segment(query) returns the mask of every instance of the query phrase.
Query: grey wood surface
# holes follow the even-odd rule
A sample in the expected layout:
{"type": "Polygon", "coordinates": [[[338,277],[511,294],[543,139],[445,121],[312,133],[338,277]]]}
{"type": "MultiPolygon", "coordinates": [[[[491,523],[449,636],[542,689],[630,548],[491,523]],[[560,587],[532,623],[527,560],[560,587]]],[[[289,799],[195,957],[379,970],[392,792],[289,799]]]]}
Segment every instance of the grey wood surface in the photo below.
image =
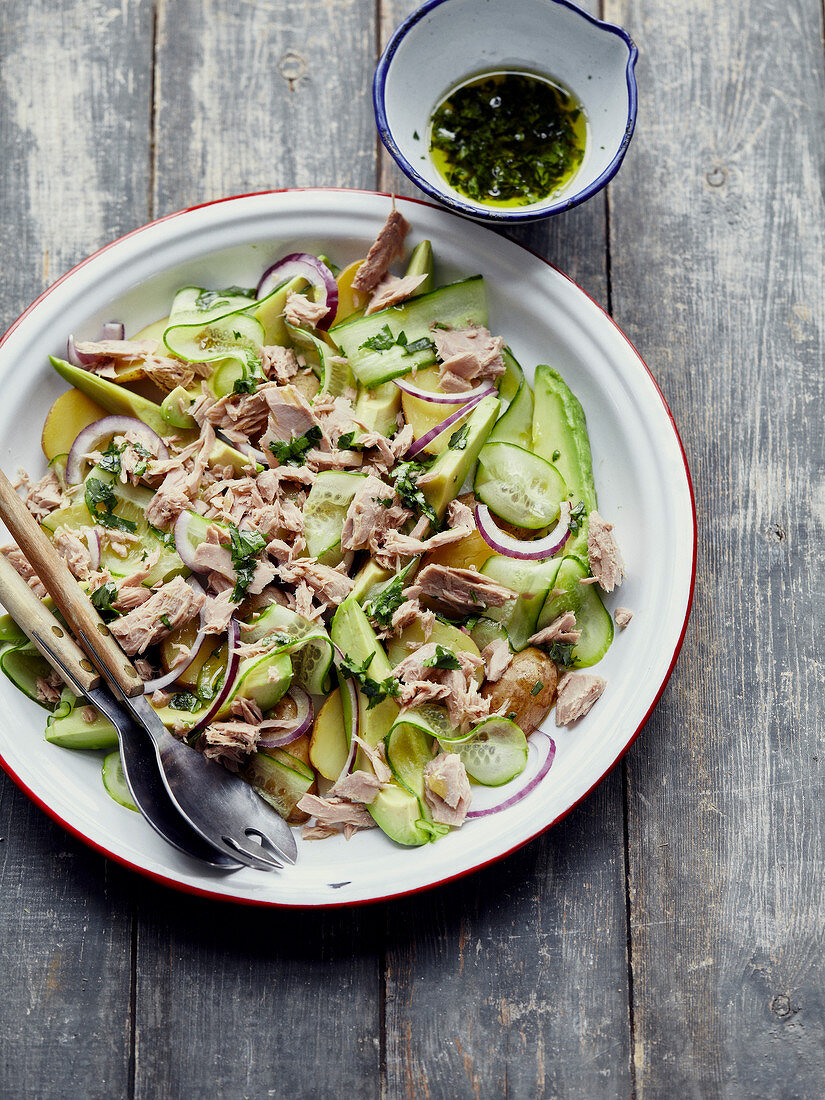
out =
{"type": "MultiPolygon", "coordinates": [[[[602,14],[629,27],[641,49],[639,125],[623,170],[607,191],[580,209],[517,235],[568,272],[613,313],[651,366],[676,414],[694,474],[701,533],[697,596],[683,656],[658,709],[622,765],[559,826],[523,850],[468,879],[413,899],[348,911],[308,914],[242,909],[174,894],[110,864],[62,831],[0,775],[0,1097],[628,1097],[820,1097],[825,1079],[822,702],[823,686],[823,391],[825,76],[820,2],[604,0],[602,14]]],[[[319,183],[414,192],[377,147],[369,84],[381,43],[413,5],[405,0],[156,0],[7,0],[0,8],[0,323],[4,328],[39,291],[92,249],[158,214],[228,193],[319,183]]]]}

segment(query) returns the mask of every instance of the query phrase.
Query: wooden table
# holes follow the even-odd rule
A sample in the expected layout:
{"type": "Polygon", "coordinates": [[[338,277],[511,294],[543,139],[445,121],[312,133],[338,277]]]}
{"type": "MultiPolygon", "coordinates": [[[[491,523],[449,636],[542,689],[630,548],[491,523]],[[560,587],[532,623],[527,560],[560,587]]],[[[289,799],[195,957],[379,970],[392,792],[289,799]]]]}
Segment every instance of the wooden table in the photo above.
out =
{"type": "MultiPolygon", "coordinates": [[[[607,191],[576,211],[518,235],[557,263],[609,309],[649,362],[681,429],[695,481],[700,528],[700,564],[694,610],[681,660],[657,711],[623,762],[564,823],[506,860],[457,884],[397,903],[324,914],[250,910],[181,896],[126,872],[66,835],[2,776],[0,784],[0,1091],[3,1097],[522,1097],[820,1097],[825,1089],[825,955],[823,877],[825,499],[824,245],[825,83],[821,1],[605,0],[602,15],[629,27],[641,51],[639,125],[623,169],[607,191]]],[[[8,0],[0,9],[0,222],[3,328],[49,283],[96,247],[160,214],[223,195],[298,184],[411,190],[378,149],[369,84],[382,42],[411,7],[409,0],[71,0],[8,0]]]]}

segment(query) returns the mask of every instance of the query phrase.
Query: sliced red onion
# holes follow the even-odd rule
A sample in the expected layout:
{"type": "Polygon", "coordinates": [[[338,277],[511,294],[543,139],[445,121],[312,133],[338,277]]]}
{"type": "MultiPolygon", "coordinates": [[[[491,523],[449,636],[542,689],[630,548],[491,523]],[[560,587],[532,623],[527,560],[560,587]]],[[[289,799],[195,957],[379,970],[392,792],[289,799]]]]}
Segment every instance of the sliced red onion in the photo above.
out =
{"type": "MultiPolygon", "coordinates": [[[[67,343],[67,359],[72,365],[84,368],[92,366],[102,358],[99,353],[80,353],[77,349],[74,334],[70,334],[67,343]]],[[[125,339],[125,325],[121,322],[108,321],[102,324],[99,335],[94,342],[98,342],[125,339]]]]}
{"type": "Polygon", "coordinates": [[[294,685],[289,688],[286,694],[294,700],[296,705],[296,714],[293,727],[289,730],[262,734],[257,743],[260,748],[281,748],[290,744],[299,738],[311,728],[314,720],[314,706],[308,693],[298,686],[294,685]]]}
{"type": "MultiPolygon", "coordinates": [[[[212,571],[212,566],[205,570],[203,565],[196,561],[196,556],[197,547],[204,541],[209,522],[197,513],[188,510],[182,512],[173,526],[173,534],[176,550],[180,558],[189,569],[199,573],[212,571]]],[[[225,550],[228,567],[232,567],[230,550],[225,550]]]]}
{"type": "Polygon", "coordinates": [[[237,450],[251,458],[256,463],[263,466],[267,466],[266,458],[263,452],[255,448],[250,444],[246,443],[234,442],[225,437],[222,433],[215,433],[226,442],[237,450]]]}
{"type": "Polygon", "coordinates": [[[556,748],[555,743],[551,737],[543,731],[536,731],[532,736],[538,736],[546,743],[545,747],[546,755],[537,772],[521,790],[498,805],[484,809],[467,812],[467,819],[480,818],[492,815],[516,805],[531,793],[541,782],[549,771],[554,759],[556,748]]]}
{"type": "Polygon", "coordinates": [[[463,404],[476,398],[480,398],[496,392],[495,387],[491,382],[485,382],[470,390],[458,393],[433,392],[418,387],[402,378],[392,379],[398,388],[410,396],[436,404],[463,404]]]}
{"type": "MultiPolygon", "coordinates": [[[[183,658],[168,672],[157,678],[144,682],[144,694],[149,695],[157,690],[161,690],[175,682],[184,671],[192,664],[206,637],[205,624],[205,604],[201,607],[199,629],[187,655],[183,658]]],[[[187,579],[187,583],[195,592],[203,594],[203,588],[195,578],[191,577],[187,579]]]]}
{"type": "Polygon", "coordinates": [[[98,341],[121,340],[125,340],[125,323],[114,321],[107,321],[102,324],[98,341]]]}
{"type": "Polygon", "coordinates": [[[334,276],[324,263],[316,257],[305,253],[294,253],[288,255],[269,268],[261,278],[256,291],[256,298],[259,300],[269,295],[280,286],[298,277],[304,278],[319,291],[318,303],[327,306],[327,312],[316,324],[317,329],[328,329],[338,310],[338,287],[334,276]]]}
{"type": "Polygon", "coordinates": [[[200,732],[208,726],[217,715],[231,692],[240,662],[240,658],[237,650],[240,638],[240,632],[237,620],[233,616],[229,623],[227,663],[222,686],[206,713],[189,732],[188,737],[200,732]]]}
{"type": "Polygon", "coordinates": [[[535,540],[519,540],[501,530],[493,519],[488,507],[483,504],[476,504],[475,509],[476,526],[483,539],[498,554],[522,560],[536,560],[550,558],[562,548],[570,534],[570,517],[571,507],[568,501],[561,502],[559,520],[551,532],[542,538],[535,540]]]}
{"type": "Polygon", "coordinates": [[[404,457],[408,459],[414,458],[422,451],[436,438],[472,411],[480,402],[486,394],[483,394],[474,398],[458,410],[452,413],[413,443],[406,452],[404,457]]]}
{"type": "Polygon", "coordinates": [[[95,527],[88,527],[85,529],[86,543],[90,556],[90,568],[93,570],[99,570],[101,559],[101,538],[99,528],[95,527]]]}
{"type": "Polygon", "coordinates": [[[168,459],[169,452],[161,437],[139,419],[121,415],[110,415],[96,421],[80,431],[76,437],[69,452],[66,465],[66,481],[70,485],[78,484],[82,480],[86,455],[98,449],[108,439],[115,435],[123,435],[127,432],[131,432],[150,450],[156,453],[158,458],[168,459]]]}

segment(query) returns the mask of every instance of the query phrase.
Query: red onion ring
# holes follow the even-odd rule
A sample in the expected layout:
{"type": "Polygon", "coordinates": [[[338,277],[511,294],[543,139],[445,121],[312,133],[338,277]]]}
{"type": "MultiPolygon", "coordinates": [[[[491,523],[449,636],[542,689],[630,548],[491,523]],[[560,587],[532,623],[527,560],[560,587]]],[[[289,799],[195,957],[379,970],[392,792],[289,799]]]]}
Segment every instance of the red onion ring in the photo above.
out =
{"type": "Polygon", "coordinates": [[[414,458],[429,445],[432,441],[474,409],[486,395],[486,393],[474,398],[458,410],[452,413],[413,443],[406,452],[404,457],[408,459],[414,458]]]}
{"type": "Polygon", "coordinates": [[[101,559],[101,538],[99,530],[96,526],[92,528],[86,528],[86,543],[90,556],[90,568],[93,570],[99,570],[101,559]]]}
{"type": "Polygon", "coordinates": [[[478,531],[486,543],[498,554],[521,560],[536,560],[550,558],[562,548],[571,533],[569,524],[571,507],[567,500],[561,503],[559,520],[551,532],[539,540],[519,540],[501,530],[493,519],[488,506],[476,503],[475,508],[475,518],[478,531]]]}
{"type": "Polygon", "coordinates": [[[115,435],[124,435],[128,431],[139,437],[149,450],[156,450],[158,458],[168,459],[169,452],[161,437],[139,419],[121,415],[110,415],[96,421],[81,430],[75,438],[67,458],[65,475],[68,485],[78,484],[83,478],[85,455],[95,450],[107,439],[115,435]]]}
{"type": "MultiPolygon", "coordinates": [[[[78,353],[73,333],[68,336],[66,358],[72,365],[83,368],[94,365],[102,357],[97,353],[78,353]]],[[[99,334],[95,342],[114,340],[123,340],[125,336],[125,325],[121,322],[108,321],[102,324],[99,334]]]]}
{"type": "Polygon", "coordinates": [[[316,328],[324,330],[329,328],[337,312],[338,306],[338,287],[334,276],[324,263],[316,257],[306,253],[294,253],[288,255],[270,267],[260,279],[255,296],[259,300],[266,297],[282,285],[298,277],[303,278],[320,291],[318,303],[327,306],[327,312],[316,324],[316,328]]]}
{"type": "MultiPolygon", "coordinates": [[[[173,526],[172,531],[177,553],[187,567],[197,573],[211,572],[214,567],[209,567],[205,569],[203,565],[197,562],[195,556],[197,547],[203,539],[203,534],[197,542],[190,538],[190,529],[193,523],[198,523],[208,526],[209,521],[204,520],[199,514],[186,509],[179,516],[173,526]]],[[[231,554],[229,550],[224,548],[227,564],[231,569],[231,554]]]]}
{"type": "MultiPolygon", "coordinates": [[[[206,637],[205,624],[205,605],[201,607],[199,629],[186,657],[180,661],[168,672],[152,680],[144,682],[144,695],[148,695],[157,690],[161,690],[176,680],[193,662],[206,637]]],[[[189,577],[186,582],[195,592],[203,594],[203,588],[194,577],[189,577]]]]}
{"type": "Polygon", "coordinates": [[[483,383],[473,389],[458,393],[449,393],[428,391],[416,386],[402,378],[395,378],[393,383],[402,391],[410,396],[429,402],[437,404],[463,404],[476,398],[480,398],[496,392],[495,387],[492,383],[488,382],[483,383]]]}
{"type": "Polygon", "coordinates": [[[262,734],[256,744],[261,748],[281,748],[290,744],[299,738],[311,728],[314,720],[314,707],[309,694],[297,685],[292,685],[286,694],[294,699],[297,709],[294,727],[287,731],[269,734],[262,734]]]}
{"type": "Polygon", "coordinates": [[[237,651],[240,638],[240,630],[237,620],[233,617],[229,621],[228,648],[226,670],[221,688],[206,713],[188,733],[189,737],[200,732],[207,727],[219,712],[230,693],[240,664],[240,658],[237,651]]]}
{"type": "Polygon", "coordinates": [[[537,787],[548,773],[554,760],[556,748],[555,743],[551,737],[543,731],[539,730],[532,736],[539,735],[546,743],[546,756],[535,776],[518,792],[496,806],[474,811],[467,812],[467,819],[490,816],[515,805],[521,801],[537,787]]]}

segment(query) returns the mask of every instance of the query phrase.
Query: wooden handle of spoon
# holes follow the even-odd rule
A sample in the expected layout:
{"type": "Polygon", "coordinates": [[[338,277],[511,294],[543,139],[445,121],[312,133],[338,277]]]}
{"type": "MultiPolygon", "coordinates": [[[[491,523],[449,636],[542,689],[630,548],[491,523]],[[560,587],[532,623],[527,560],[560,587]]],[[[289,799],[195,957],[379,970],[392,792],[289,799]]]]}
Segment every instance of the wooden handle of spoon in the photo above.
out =
{"type": "Polygon", "coordinates": [[[39,648],[38,635],[45,640],[84,692],[99,685],[100,679],[89,659],[76,644],[73,639],[31,589],[4,555],[0,553],[0,601],[21,629],[39,648]]]}
{"type": "Polygon", "coordinates": [[[0,516],[53,599],[73,633],[78,637],[102,672],[128,697],[142,694],[143,684],[134,667],[114,639],[89,598],[83,591],[46,535],[32,516],[4,473],[0,469],[0,516]]]}

